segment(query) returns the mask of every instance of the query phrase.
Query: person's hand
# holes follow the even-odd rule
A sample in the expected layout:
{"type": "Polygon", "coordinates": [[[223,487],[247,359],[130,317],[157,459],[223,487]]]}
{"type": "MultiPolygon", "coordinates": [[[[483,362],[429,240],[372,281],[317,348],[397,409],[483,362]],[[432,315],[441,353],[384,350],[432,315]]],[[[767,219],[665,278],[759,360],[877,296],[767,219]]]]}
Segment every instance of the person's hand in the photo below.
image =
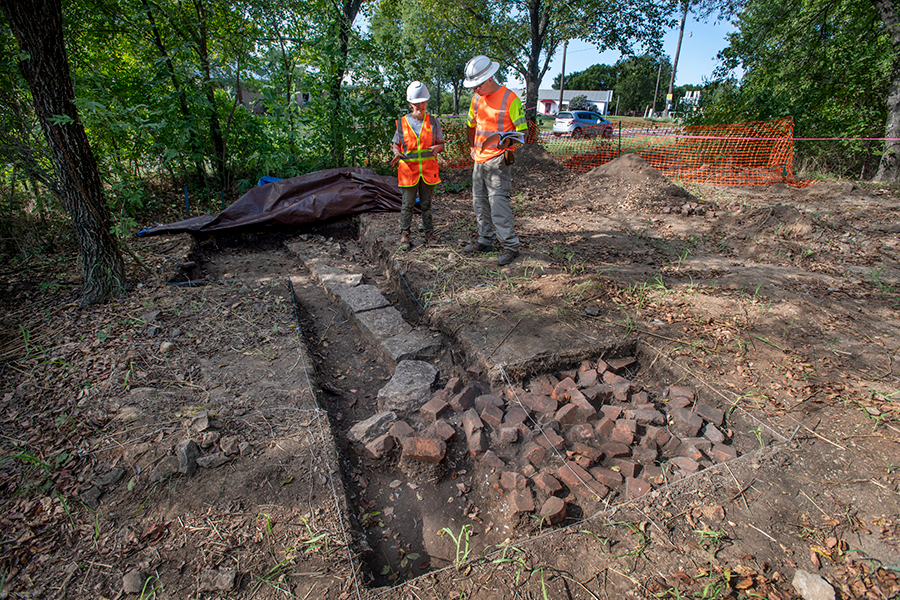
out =
{"type": "Polygon", "coordinates": [[[401,160],[402,156],[398,154],[395,154],[390,163],[391,168],[392,167],[396,166],[399,162],[401,160]]]}
{"type": "Polygon", "coordinates": [[[509,138],[508,138],[501,140],[498,144],[498,149],[504,149],[508,147],[512,144],[512,140],[509,138]]]}
{"type": "Polygon", "coordinates": [[[474,162],[475,159],[476,161],[476,147],[472,146],[470,146],[470,155],[474,162]]]}

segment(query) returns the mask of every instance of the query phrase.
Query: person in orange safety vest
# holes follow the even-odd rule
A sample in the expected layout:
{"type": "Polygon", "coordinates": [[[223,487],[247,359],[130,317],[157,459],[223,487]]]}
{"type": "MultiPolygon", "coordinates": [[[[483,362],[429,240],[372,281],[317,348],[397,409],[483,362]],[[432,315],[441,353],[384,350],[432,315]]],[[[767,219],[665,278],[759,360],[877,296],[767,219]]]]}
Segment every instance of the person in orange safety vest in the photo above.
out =
{"type": "Polygon", "coordinates": [[[394,156],[390,165],[398,165],[398,183],[402,192],[402,201],[400,215],[401,248],[412,249],[411,230],[413,210],[418,197],[422,221],[422,229],[426,246],[433,242],[433,222],[431,203],[435,186],[440,182],[437,154],[444,150],[444,141],[441,128],[437,120],[426,112],[428,99],[430,95],[426,86],[418,81],[414,81],[407,87],[407,100],[410,106],[410,114],[397,120],[391,147],[394,156]]]}

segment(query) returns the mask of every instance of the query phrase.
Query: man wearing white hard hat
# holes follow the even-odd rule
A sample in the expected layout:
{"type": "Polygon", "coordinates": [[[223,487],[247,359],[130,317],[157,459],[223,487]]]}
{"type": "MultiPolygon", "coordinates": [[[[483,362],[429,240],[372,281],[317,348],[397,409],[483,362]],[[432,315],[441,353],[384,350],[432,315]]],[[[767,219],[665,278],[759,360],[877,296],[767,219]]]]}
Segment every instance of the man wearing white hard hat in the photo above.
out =
{"type": "Polygon", "coordinates": [[[439,123],[433,116],[426,114],[427,104],[430,97],[427,87],[419,81],[413,81],[407,88],[407,100],[410,106],[410,114],[396,121],[396,127],[391,145],[394,156],[390,165],[398,165],[398,182],[402,192],[402,199],[400,217],[401,247],[407,250],[412,248],[410,231],[416,198],[419,199],[423,235],[426,245],[433,242],[433,221],[431,209],[431,202],[435,185],[440,182],[437,154],[444,150],[444,141],[439,123]]]}
{"type": "Polygon", "coordinates": [[[475,162],[473,169],[473,204],[478,230],[478,239],[464,248],[467,253],[479,253],[492,252],[496,238],[502,250],[497,262],[501,266],[509,264],[518,257],[520,241],[516,234],[510,200],[511,176],[511,166],[513,162],[513,148],[511,138],[497,140],[497,132],[526,132],[527,124],[520,99],[512,91],[496,82],[493,77],[499,69],[498,63],[483,55],[477,55],[466,64],[464,86],[475,90],[467,119],[467,134],[472,157],[475,162]]]}

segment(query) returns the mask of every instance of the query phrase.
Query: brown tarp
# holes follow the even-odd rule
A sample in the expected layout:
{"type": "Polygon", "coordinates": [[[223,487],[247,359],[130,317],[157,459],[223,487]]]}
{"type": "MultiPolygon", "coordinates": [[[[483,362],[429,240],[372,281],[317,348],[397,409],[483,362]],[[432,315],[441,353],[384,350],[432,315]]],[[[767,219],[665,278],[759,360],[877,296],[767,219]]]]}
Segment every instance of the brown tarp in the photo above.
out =
{"type": "Polygon", "coordinates": [[[203,215],[170,224],[148,228],[138,233],[139,236],[179,233],[201,233],[231,230],[289,229],[296,226],[320,222],[337,217],[369,211],[400,211],[401,194],[396,177],[381,176],[367,168],[347,167],[319,171],[254,187],[218,215],[203,215]]]}

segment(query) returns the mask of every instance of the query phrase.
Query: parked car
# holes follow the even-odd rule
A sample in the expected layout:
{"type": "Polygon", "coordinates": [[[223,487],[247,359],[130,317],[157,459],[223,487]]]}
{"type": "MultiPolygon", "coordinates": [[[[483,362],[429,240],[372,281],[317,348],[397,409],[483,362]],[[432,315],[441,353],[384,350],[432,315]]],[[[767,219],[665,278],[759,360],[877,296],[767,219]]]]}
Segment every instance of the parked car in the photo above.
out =
{"type": "Polygon", "coordinates": [[[569,135],[573,137],[594,136],[600,135],[604,138],[611,138],[613,134],[613,125],[600,114],[592,111],[576,110],[557,113],[552,130],[554,136],[569,135]]]}

